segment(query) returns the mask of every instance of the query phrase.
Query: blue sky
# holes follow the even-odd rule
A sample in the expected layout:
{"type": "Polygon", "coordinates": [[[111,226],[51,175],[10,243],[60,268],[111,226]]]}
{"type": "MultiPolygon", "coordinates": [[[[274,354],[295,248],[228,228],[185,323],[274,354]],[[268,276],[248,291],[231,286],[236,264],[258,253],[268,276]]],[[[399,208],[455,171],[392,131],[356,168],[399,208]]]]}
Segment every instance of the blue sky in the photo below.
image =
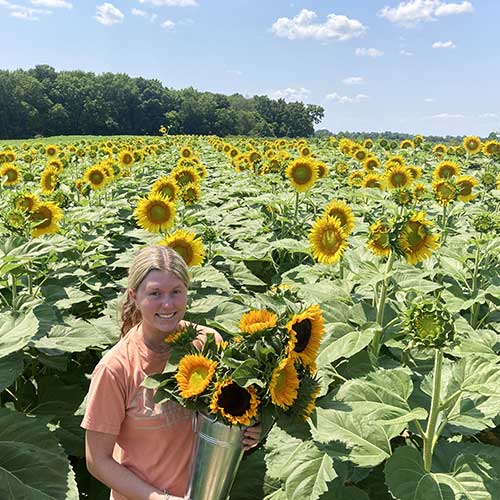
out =
{"type": "Polygon", "coordinates": [[[57,70],[80,69],[100,73],[108,71],[159,79],[166,86],[177,89],[193,86],[198,89],[229,94],[237,92],[248,96],[260,94],[317,104],[325,108],[325,118],[318,127],[338,131],[396,131],[429,135],[485,135],[500,130],[500,38],[499,34],[500,0],[409,0],[401,2],[390,0],[281,1],[276,0],[112,0],[108,2],[89,0],[0,0],[1,29],[0,69],[30,68],[38,64],[49,64],[57,70]]]}

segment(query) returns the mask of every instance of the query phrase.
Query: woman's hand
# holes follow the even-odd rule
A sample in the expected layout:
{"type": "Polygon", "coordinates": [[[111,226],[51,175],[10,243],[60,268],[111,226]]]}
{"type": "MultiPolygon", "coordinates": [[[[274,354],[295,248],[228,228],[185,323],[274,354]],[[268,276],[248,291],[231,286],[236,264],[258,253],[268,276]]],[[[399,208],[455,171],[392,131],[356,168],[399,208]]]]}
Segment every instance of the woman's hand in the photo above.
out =
{"type": "Polygon", "coordinates": [[[257,446],[260,440],[261,430],[262,430],[260,422],[249,427],[244,430],[242,441],[243,449],[247,451],[257,446]]]}

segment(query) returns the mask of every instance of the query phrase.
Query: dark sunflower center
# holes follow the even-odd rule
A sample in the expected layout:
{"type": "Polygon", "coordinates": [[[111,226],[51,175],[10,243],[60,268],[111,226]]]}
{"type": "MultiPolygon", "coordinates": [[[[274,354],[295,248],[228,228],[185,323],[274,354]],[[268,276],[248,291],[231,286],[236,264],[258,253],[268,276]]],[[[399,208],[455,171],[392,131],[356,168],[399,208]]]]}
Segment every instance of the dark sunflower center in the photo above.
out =
{"type": "Polygon", "coordinates": [[[96,184],[97,185],[101,183],[103,181],[104,177],[103,173],[99,171],[94,171],[90,174],[89,178],[92,184],[96,184]]]}
{"type": "Polygon", "coordinates": [[[301,184],[306,183],[311,179],[312,175],[312,170],[309,166],[301,165],[297,166],[294,172],[293,176],[296,182],[300,183],[301,184]]]}
{"type": "Polygon", "coordinates": [[[462,195],[467,195],[471,194],[472,190],[472,185],[468,182],[464,182],[459,185],[460,193],[462,195]]]}
{"type": "Polygon", "coordinates": [[[7,175],[8,181],[14,181],[16,180],[18,176],[16,171],[12,169],[7,171],[7,175]]]}
{"type": "Polygon", "coordinates": [[[248,391],[234,383],[233,383],[221,389],[221,392],[218,398],[218,406],[224,410],[227,413],[233,416],[243,416],[250,408],[250,395],[248,391]]]}
{"type": "Polygon", "coordinates": [[[324,249],[328,251],[336,251],[341,242],[342,241],[338,238],[338,234],[335,230],[327,228],[323,232],[321,238],[321,242],[324,249]]]}
{"type": "Polygon", "coordinates": [[[396,186],[403,186],[406,182],[406,177],[403,173],[399,172],[395,174],[394,174],[392,178],[393,184],[396,186]]]}
{"type": "Polygon", "coordinates": [[[34,222],[38,223],[37,225],[37,229],[45,228],[50,226],[52,218],[52,213],[49,208],[44,207],[40,207],[35,213],[33,213],[31,218],[34,222]]]}
{"type": "Polygon", "coordinates": [[[418,249],[422,244],[425,240],[425,236],[426,236],[424,227],[420,223],[416,222],[409,222],[407,228],[408,226],[408,233],[407,240],[412,249],[418,249]]]}
{"type": "Polygon", "coordinates": [[[328,214],[331,217],[337,217],[339,220],[341,224],[341,226],[345,226],[347,222],[347,218],[345,213],[344,212],[340,210],[333,209],[329,211],[328,214]]]}
{"type": "Polygon", "coordinates": [[[165,205],[161,204],[155,204],[150,207],[149,214],[149,219],[154,223],[163,223],[168,220],[170,215],[169,211],[165,205]]]}
{"type": "Polygon", "coordinates": [[[295,346],[294,351],[299,353],[304,351],[308,344],[311,337],[312,331],[312,325],[310,319],[305,319],[295,324],[292,328],[296,334],[297,341],[295,346]]]}
{"type": "Polygon", "coordinates": [[[185,262],[189,264],[191,261],[193,257],[193,251],[190,245],[186,243],[179,242],[179,243],[173,245],[172,248],[182,257],[185,262]]]}
{"type": "Polygon", "coordinates": [[[126,153],[126,154],[123,155],[122,162],[126,165],[132,163],[133,159],[131,154],[126,153]]]}
{"type": "Polygon", "coordinates": [[[452,198],[454,194],[454,191],[449,185],[445,184],[441,186],[440,185],[439,192],[442,198],[449,199],[447,198],[452,198]]]}

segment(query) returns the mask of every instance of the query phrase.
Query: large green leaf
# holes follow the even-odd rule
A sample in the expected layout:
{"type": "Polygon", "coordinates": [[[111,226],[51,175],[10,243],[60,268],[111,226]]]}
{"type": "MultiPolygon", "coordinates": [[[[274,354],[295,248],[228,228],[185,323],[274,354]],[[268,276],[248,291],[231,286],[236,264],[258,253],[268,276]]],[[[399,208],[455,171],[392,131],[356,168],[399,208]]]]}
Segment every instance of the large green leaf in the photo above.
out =
{"type": "Polygon", "coordinates": [[[7,314],[0,315],[0,358],[20,350],[26,346],[31,338],[37,333],[38,325],[38,320],[31,310],[28,314],[15,318],[7,314]]]}
{"type": "Polygon", "coordinates": [[[23,371],[24,366],[22,353],[13,353],[8,356],[4,358],[0,361],[0,393],[6,388],[10,386],[15,380],[23,371]]]}
{"type": "Polygon", "coordinates": [[[44,423],[15,412],[0,408],[0,499],[5,500],[78,500],[78,492],[73,471],[61,447],[53,434],[49,431],[44,423]]]}
{"type": "Polygon", "coordinates": [[[491,500],[499,498],[500,482],[486,461],[473,455],[459,455],[453,464],[452,469],[446,473],[427,472],[424,468],[421,452],[413,448],[407,447],[399,447],[387,462],[385,469],[387,484],[392,495],[399,500],[427,500],[431,499],[450,500],[491,500]]]}
{"type": "Polygon", "coordinates": [[[313,439],[321,443],[329,443],[329,454],[342,460],[348,460],[361,467],[372,467],[387,459],[391,454],[390,438],[384,427],[364,417],[358,416],[348,412],[331,409],[324,409],[318,407],[311,421],[313,439]]]}

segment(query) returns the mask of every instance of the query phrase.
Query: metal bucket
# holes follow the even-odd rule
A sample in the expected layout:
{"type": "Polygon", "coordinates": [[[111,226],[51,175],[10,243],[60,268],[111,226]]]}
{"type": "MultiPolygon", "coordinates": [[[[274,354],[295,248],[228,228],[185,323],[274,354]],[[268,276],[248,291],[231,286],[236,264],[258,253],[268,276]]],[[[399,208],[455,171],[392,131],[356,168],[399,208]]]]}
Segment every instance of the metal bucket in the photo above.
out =
{"type": "Polygon", "coordinates": [[[225,500],[228,496],[237,471],[243,455],[243,450],[241,442],[242,436],[242,429],[238,426],[228,426],[202,413],[197,413],[194,418],[195,431],[197,433],[189,494],[190,500],[225,500]]]}

